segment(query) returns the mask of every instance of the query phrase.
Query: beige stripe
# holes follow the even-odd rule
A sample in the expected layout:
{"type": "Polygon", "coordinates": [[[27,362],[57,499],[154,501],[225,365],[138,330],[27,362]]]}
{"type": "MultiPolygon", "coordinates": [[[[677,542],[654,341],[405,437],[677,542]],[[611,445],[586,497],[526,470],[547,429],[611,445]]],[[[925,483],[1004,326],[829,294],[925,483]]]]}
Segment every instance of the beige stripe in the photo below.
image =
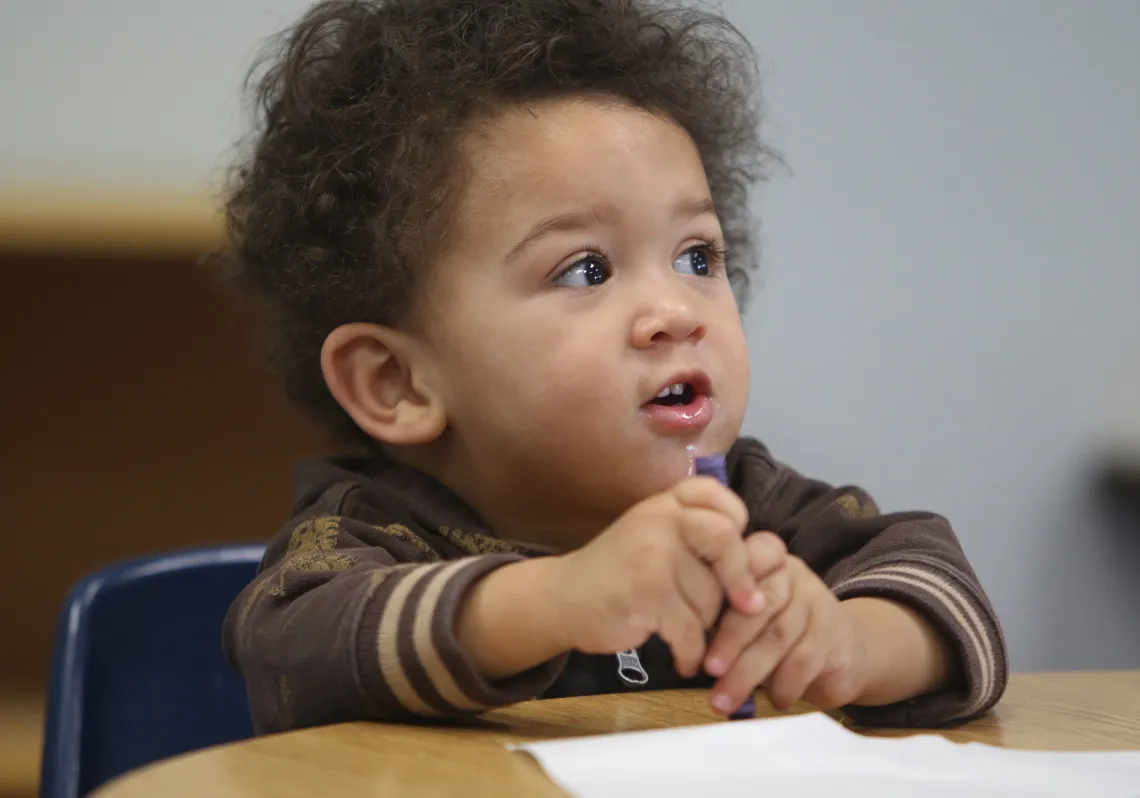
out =
{"type": "Polygon", "coordinates": [[[413,568],[399,581],[386,601],[380,620],[377,641],[377,655],[382,675],[397,701],[410,711],[420,715],[438,715],[439,713],[422,699],[409,680],[400,659],[397,643],[400,617],[410,593],[417,583],[440,569],[440,564],[413,568]]]}
{"type": "Polygon", "coordinates": [[[416,654],[433,685],[443,699],[457,709],[468,711],[486,710],[489,706],[474,700],[463,691],[442,659],[432,637],[433,620],[440,597],[447,584],[461,571],[472,564],[472,559],[463,559],[449,564],[433,575],[417,607],[413,630],[413,637],[416,654]]]}
{"type": "Polygon", "coordinates": [[[980,684],[978,694],[975,699],[963,714],[968,715],[978,711],[990,699],[992,691],[996,688],[996,677],[994,663],[994,652],[984,626],[973,605],[957,588],[931,571],[918,568],[902,566],[883,566],[858,575],[836,586],[836,591],[867,581],[878,580],[892,581],[918,588],[939,599],[965,633],[978,658],[980,671],[980,684]]]}

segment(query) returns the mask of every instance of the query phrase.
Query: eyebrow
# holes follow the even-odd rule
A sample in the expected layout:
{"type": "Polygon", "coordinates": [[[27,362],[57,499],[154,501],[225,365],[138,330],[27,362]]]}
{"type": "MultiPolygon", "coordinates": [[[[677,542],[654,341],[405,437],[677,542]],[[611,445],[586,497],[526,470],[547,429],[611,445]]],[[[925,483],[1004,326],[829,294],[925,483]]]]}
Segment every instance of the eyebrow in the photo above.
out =
{"type": "MultiPolygon", "coordinates": [[[[601,207],[597,207],[587,211],[573,211],[553,216],[538,222],[512,247],[506,256],[506,260],[511,260],[522,250],[536,240],[552,232],[580,230],[589,227],[591,223],[600,222],[608,209],[601,207]]],[[[702,197],[694,199],[682,199],[674,205],[673,214],[674,219],[689,219],[705,214],[716,214],[715,205],[711,197],[702,197]]]]}

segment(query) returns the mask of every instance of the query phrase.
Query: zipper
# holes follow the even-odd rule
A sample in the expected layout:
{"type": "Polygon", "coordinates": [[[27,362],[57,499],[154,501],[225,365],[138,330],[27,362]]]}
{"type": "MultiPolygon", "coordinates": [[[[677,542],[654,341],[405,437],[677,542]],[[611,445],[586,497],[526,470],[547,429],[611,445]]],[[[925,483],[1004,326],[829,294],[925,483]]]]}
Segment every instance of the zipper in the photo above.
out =
{"type": "Polygon", "coordinates": [[[630,649],[616,654],[618,662],[617,674],[627,685],[644,685],[648,683],[649,677],[640,660],[636,649],[630,649]]]}

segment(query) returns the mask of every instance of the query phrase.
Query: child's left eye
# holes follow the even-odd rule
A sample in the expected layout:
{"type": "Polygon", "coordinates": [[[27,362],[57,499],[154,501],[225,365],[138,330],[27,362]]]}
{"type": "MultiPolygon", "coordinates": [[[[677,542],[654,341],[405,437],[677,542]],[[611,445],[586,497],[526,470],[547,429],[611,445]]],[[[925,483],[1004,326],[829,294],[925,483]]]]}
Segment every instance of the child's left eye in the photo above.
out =
{"type": "Polygon", "coordinates": [[[690,274],[698,276],[707,276],[711,273],[708,252],[704,246],[698,246],[690,249],[681,254],[673,263],[674,270],[683,274],[690,274]]]}

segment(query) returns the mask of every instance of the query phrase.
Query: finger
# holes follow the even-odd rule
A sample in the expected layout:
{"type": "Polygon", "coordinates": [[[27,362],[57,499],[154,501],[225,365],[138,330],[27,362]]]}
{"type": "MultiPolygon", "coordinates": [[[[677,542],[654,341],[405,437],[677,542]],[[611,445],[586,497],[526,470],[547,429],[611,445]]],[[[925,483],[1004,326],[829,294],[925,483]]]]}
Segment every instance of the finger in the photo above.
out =
{"type": "MultiPolygon", "coordinates": [[[[743,603],[742,611],[746,611],[752,596],[743,592],[754,587],[742,572],[735,555],[748,524],[748,508],[737,494],[714,478],[701,476],[688,478],[678,483],[673,490],[674,498],[686,513],[696,519],[706,519],[700,524],[687,526],[686,542],[702,559],[714,565],[730,598],[743,603]],[[706,513],[720,514],[728,525],[715,522],[706,513]]],[[[745,566],[749,562],[745,553],[745,566]]]]}
{"type": "Polygon", "coordinates": [[[758,589],[763,597],[764,610],[770,618],[778,615],[786,608],[792,599],[796,581],[793,567],[785,567],[768,576],[759,583],[758,589]]]}
{"type": "Polygon", "coordinates": [[[791,649],[775,669],[767,682],[767,691],[773,707],[779,711],[784,711],[790,708],[803,697],[808,688],[819,676],[823,670],[825,662],[823,643],[812,631],[810,616],[807,624],[808,630],[798,643],[791,649]]]}
{"type": "Polygon", "coordinates": [[[715,623],[721,612],[724,601],[723,589],[717,577],[707,564],[701,561],[692,552],[685,552],[678,558],[675,568],[675,578],[678,590],[686,602],[701,621],[702,630],[707,630],[715,623]]]}
{"type": "Polygon", "coordinates": [[[793,582],[787,569],[783,569],[765,580],[761,587],[765,597],[765,605],[762,611],[755,615],[748,615],[731,610],[725,613],[708,648],[704,665],[710,675],[721,676],[727,673],[736,663],[745,648],[758,638],[774,617],[783,612],[791,599],[793,582]]]}
{"type": "Polygon", "coordinates": [[[746,647],[755,641],[769,621],[771,616],[766,613],[755,616],[746,615],[730,608],[724,615],[706,652],[704,668],[707,673],[715,677],[724,676],[737,662],[746,647]]]}
{"type": "Polygon", "coordinates": [[[857,700],[861,688],[858,676],[854,669],[854,647],[856,643],[850,636],[850,631],[844,633],[840,627],[833,631],[827,632],[828,650],[820,672],[809,685],[804,694],[805,700],[822,709],[831,709],[849,704],[857,700]]]}
{"type": "Polygon", "coordinates": [[[742,499],[734,492],[714,478],[705,476],[698,476],[684,479],[677,483],[672,490],[673,497],[683,507],[687,508],[711,510],[725,515],[742,535],[748,523],[748,510],[742,499]]]}
{"type": "Polygon", "coordinates": [[[681,536],[686,545],[695,555],[709,564],[733,606],[743,612],[750,613],[759,611],[761,598],[757,590],[756,580],[752,575],[741,527],[722,513],[708,509],[691,507],[683,511],[679,523],[681,536]]]}
{"type": "Polygon", "coordinates": [[[745,538],[750,567],[753,575],[757,580],[761,580],[785,567],[788,560],[788,554],[786,545],[780,537],[770,531],[752,533],[745,538]]]}
{"type": "Polygon", "coordinates": [[[664,612],[659,624],[659,635],[670,647],[673,654],[675,668],[680,675],[686,678],[691,678],[696,675],[704,654],[705,646],[704,628],[699,618],[678,593],[666,601],[664,612]]]}
{"type": "Polygon", "coordinates": [[[849,667],[830,667],[826,662],[823,669],[804,693],[803,699],[819,708],[826,710],[844,706],[855,701],[859,695],[853,675],[849,667]]]}
{"type": "Polygon", "coordinates": [[[770,622],[755,642],[746,648],[729,671],[714,684],[710,697],[710,702],[714,710],[727,715],[741,705],[758,685],[765,683],[786,655],[805,634],[808,611],[807,603],[794,601],[770,622]]]}

